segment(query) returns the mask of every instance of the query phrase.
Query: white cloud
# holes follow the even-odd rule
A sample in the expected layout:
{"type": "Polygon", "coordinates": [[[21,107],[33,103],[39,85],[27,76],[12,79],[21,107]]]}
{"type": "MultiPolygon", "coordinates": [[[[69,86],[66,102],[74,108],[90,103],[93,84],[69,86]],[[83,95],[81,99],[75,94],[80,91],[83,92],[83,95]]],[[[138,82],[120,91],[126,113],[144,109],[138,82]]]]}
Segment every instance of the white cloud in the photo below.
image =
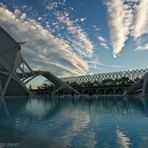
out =
{"type": "Polygon", "coordinates": [[[71,44],[72,47],[76,53],[82,56],[89,57],[91,57],[93,54],[93,48],[94,48],[93,44],[90,40],[86,32],[79,26],[74,23],[75,22],[71,20],[68,13],[66,12],[63,14],[59,13],[61,12],[56,12],[55,15],[57,18],[60,24],[61,27],[62,25],[62,24],[66,26],[66,28],[65,26],[67,33],[66,31],[67,36],[66,39],[69,44],[71,44]]]}
{"type": "Polygon", "coordinates": [[[100,60],[98,57],[93,57],[93,60],[89,61],[88,62],[89,68],[91,72],[92,73],[86,73],[90,75],[91,74],[99,72],[97,71],[102,71],[103,69],[107,69],[111,68],[116,69],[121,68],[121,66],[112,64],[106,64],[101,61],[100,60]]]}
{"type": "Polygon", "coordinates": [[[106,42],[105,38],[104,38],[101,36],[99,36],[98,39],[100,42],[106,42]]]}
{"type": "Polygon", "coordinates": [[[93,25],[94,30],[95,32],[99,32],[101,30],[97,25],[93,25]]]}
{"type": "Polygon", "coordinates": [[[115,65],[104,64],[104,63],[96,61],[90,61],[92,62],[88,62],[88,63],[92,69],[92,67],[95,68],[99,68],[103,67],[112,68],[121,68],[121,66],[115,65]]]}
{"type": "Polygon", "coordinates": [[[146,35],[144,36],[143,36],[139,38],[136,39],[136,47],[135,51],[144,51],[148,50],[148,39],[146,35]]]}
{"type": "Polygon", "coordinates": [[[130,29],[132,22],[133,19],[132,10],[128,8],[128,5],[124,4],[123,0],[111,0],[107,2],[107,8],[109,16],[109,23],[110,31],[111,41],[113,48],[113,56],[116,57],[122,50],[122,49],[125,45],[126,40],[128,39],[128,35],[130,34],[130,29]]]}
{"type": "Polygon", "coordinates": [[[16,9],[15,10],[14,12],[16,16],[20,16],[22,14],[20,10],[16,9]]]}
{"type": "Polygon", "coordinates": [[[55,3],[55,0],[47,1],[45,0],[44,3],[46,7],[48,10],[52,10],[52,11],[62,6],[65,6],[66,2],[66,0],[60,1],[56,1],[55,3]]]}
{"type": "Polygon", "coordinates": [[[148,4],[148,0],[123,0],[125,1],[119,0],[110,0],[112,1],[107,1],[107,7],[109,18],[109,22],[111,41],[113,49],[113,56],[116,57],[122,50],[125,45],[126,40],[127,40],[129,35],[133,36],[135,39],[136,44],[138,44],[138,47],[135,49],[138,50],[147,50],[147,44],[141,44],[137,43],[139,39],[140,38],[144,37],[142,36],[148,33],[148,8],[147,10],[148,4]]]}
{"type": "MultiPolygon", "coordinates": [[[[88,65],[83,58],[80,58],[79,55],[73,52],[73,49],[65,40],[57,38],[58,37],[53,36],[51,32],[44,28],[44,27],[34,20],[27,17],[26,14],[16,9],[14,13],[10,11],[6,8],[0,6],[0,25],[18,41],[23,41],[27,42],[23,47],[22,52],[25,57],[29,63],[33,68],[37,69],[37,68],[51,71],[59,76],[66,75],[72,75],[85,74],[89,69],[88,65]]],[[[81,40],[85,42],[85,33],[83,32],[81,37],[82,39],[81,40]],[[83,40],[83,36],[84,34],[84,38],[83,40]]],[[[79,48],[79,50],[84,50],[81,48],[79,48]]]]}
{"type": "Polygon", "coordinates": [[[137,7],[136,11],[135,22],[133,30],[133,36],[136,38],[138,38],[142,36],[143,34],[148,33],[148,0],[139,0],[139,5],[137,7]]]}
{"type": "Polygon", "coordinates": [[[47,6],[47,9],[51,10],[57,8],[59,4],[57,3],[59,2],[49,2],[47,6]]]}
{"type": "Polygon", "coordinates": [[[81,18],[80,19],[81,23],[82,22],[86,21],[87,18],[85,17],[81,18]]]}
{"type": "Polygon", "coordinates": [[[148,50],[148,43],[145,44],[141,45],[139,45],[137,46],[136,51],[140,51],[139,50],[141,51],[148,50]]]}
{"type": "Polygon", "coordinates": [[[101,46],[107,49],[109,49],[108,45],[105,43],[100,43],[101,46]]]}
{"type": "Polygon", "coordinates": [[[109,45],[108,47],[107,42],[105,38],[101,36],[99,36],[98,39],[101,46],[107,49],[109,49],[109,45]]]}

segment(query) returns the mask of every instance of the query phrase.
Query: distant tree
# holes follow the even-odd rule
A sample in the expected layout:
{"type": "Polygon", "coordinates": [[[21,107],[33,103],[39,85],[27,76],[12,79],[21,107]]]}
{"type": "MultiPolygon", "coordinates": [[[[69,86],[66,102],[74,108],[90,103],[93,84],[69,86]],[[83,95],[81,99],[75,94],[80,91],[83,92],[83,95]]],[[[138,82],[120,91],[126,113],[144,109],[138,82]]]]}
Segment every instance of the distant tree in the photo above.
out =
{"type": "Polygon", "coordinates": [[[127,84],[129,82],[129,78],[127,77],[123,77],[120,79],[120,83],[123,84],[127,84]]]}
{"type": "Polygon", "coordinates": [[[68,84],[73,87],[77,87],[78,85],[78,83],[76,82],[72,82],[68,84]]]}
{"type": "Polygon", "coordinates": [[[102,81],[102,85],[112,85],[113,84],[113,80],[111,79],[105,79],[102,81]]]}

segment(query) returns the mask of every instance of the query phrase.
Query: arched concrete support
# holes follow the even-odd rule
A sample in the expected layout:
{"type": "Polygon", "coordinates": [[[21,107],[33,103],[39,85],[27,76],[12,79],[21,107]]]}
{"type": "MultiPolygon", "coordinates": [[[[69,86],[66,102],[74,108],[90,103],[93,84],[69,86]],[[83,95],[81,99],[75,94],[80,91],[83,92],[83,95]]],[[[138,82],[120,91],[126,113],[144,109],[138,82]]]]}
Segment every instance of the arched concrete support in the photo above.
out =
{"type": "Polygon", "coordinates": [[[61,86],[56,89],[52,91],[51,95],[55,95],[59,92],[62,91],[63,93],[67,93],[72,94],[72,91],[74,90],[67,88],[69,87],[61,86]]]}
{"type": "Polygon", "coordinates": [[[142,80],[143,81],[142,79],[136,82],[131,86],[130,87],[125,93],[125,95],[131,95],[135,94],[136,91],[140,89],[142,89],[143,84],[142,80]]]}
{"type": "Polygon", "coordinates": [[[30,82],[31,80],[40,75],[44,77],[54,84],[56,88],[51,94],[51,95],[55,95],[57,93],[62,90],[63,92],[65,91],[70,93],[70,95],[73,91],[75,94],[81,94],[76,90],[74,89],[66,83],[64,82],[56,76],[50,72],[42,71],[32,71],[34,72],[34,76],[30,76],[32,75],[31,73],[27,75],[30,77],[30,78],[24,82],[26,84],[30,82]]]}
{"type": "Polygon", "coordinates": [[[148,86],[148,73],[147,73],[142,77],[144,78],[142,78],[138,81],[133,84],[125,93],[125,95],[133,95],[137,93],[138,93],[139,90],[141,90],[141,93],[138,95],[143,96],[147,96],[148,94],[147,90],[148,86]]]}
{"type": "Polygon", "coordinates": [[[148,73],[146,73],[143,78],[143,86],[141,96],[145,96],[148,95],[147,89],[148,87],[148,73]]]}
{"type": "Polygon", "coordinates": [[[13,76],[11,77],[11,81],[10,81],[8,86],[7,84],[7,88],[6,86],[6,82],[8,79],[8,75],[1,72],[0,71],[0,75],[1,81],[0,79],[1,94],[0,94],[3,98],[4,95],[7,96],[27,96],[31,94],[28,89],[24,86],[25,85],[21,83],[21,81],[13,76]],[[3,91],[3,88],[6,88],[5,91],[5,93],[3,94],[2,95],[3,91]]]}

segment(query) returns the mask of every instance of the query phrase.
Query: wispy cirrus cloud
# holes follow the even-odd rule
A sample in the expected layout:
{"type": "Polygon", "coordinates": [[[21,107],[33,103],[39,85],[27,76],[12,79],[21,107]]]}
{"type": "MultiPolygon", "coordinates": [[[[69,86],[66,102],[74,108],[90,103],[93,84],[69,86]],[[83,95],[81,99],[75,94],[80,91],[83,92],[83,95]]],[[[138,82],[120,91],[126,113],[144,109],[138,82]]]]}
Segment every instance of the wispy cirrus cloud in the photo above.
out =
{"type": "Polygon", "coordinates": [[[95,32],[99,32],[101,30],[97,25],[93,25],[94,30],[95,32]]]}
{"type": "Polygon", "coordinates": [[[144,44],[138,44],[136,48],[136,51],[143,51],[148,50],[148,43],[144,44]]]}
{"type": "MultiPolygon", "coordinates": [[[[35,14],[33,13],[36,12],[36,9],[28,9],[28,5],[23,9],[21,10],[17,7],[11,8],[11,12],[7,7],[3,5],[0,6],[0,25],[4,27],[17,41],[24,41],[27,43],[23,47],[23,54],[29,63],[34,69],[47,70],[51,71],[55,74],[59,76],[65,76],[82,75],[89,74],[92,68],[96,67],[96,71],[98,71],[98,67],[102,65],[98,64],[91,64],[87,61],[94,61],[97,55],[94,54],[95,50],[94,49],[94,44],[89,36],[89,35],[81,25],[88,18],[84,16],[76,17],[74,18],[71,13],[71,12],[61,6],[65,6],[65,0],[63,2],[43,1],[42,5],[44,11],[42,17],[41,14],[29,15],[31,10],[31,14],[35,14]]],[[[100,40],[101,45],[108,49],[107,43],[104,38],[104,40],[100,40]]],[[[100,27],[99,29],[98,26],[94,26],[95,31],[100,31],[100,27]]],[[[104,64],[103,68],[108,66],[104,64]]],[[[110,67],[113,65],[107,65],[110,67]]]]}
{"type": "Polygon", "coordinates": [[[148,0],[137,0],[138,4],[136,8],[135,7],[135,12],[134,21],[131,33],[131,36],[133,36],[136,42],[137,47],[136,47],[135,51],[144,51],[148,50],[148,37],[147,39],[148,35],[148,10],[147,5],[148,7],[148,0]]]}
{"type": "Polygon", "coordinates": [[[148,33],[148,0],[139,0],[139,5],[137,7],[136,11],[135,20],[133,28],[133,35],[136,39],[140,37],[144,34],[148,33]]]}
{"type": "Polygon", "coordinates": [[[130,34],[130,29],[132,22],[133,17],[132,12],[132,10],[128,8],[128,5],[124,4],[124,1],[122,0],[109,0],[111,1],[107,1],[106,6],[107,4],[107,9],[109,17],[109,23],[110,31],[111,41],[113,49],[113,56],[116,57],[122,50],[122,49],[125,45],[126,40],[128,39],[128,35],[130,34]]]}
{"type": "Polygon", "coordinates": [[[96,61],[92,61],[88,62],[89,65],[93,65],[89,67],[93,68],[91,67],[96,68],[97,68],[97,67],[101,69],[101,68],[105,67],[110,68],[121,68],[121,67],[117,65],[113,65],[105,64],[99,61],[100,62],[96,61]]]}
{"type": "Polygon", "coordinates": [[[98,57],[94,57],[93,60],[87,62],[89,66],[89,68],[91,71],[92,72],[87,74],[92,74],[97,72],[95,71],[103,71],[101,70],[106,69],[113,68],[115,70],[116,69],[117,71],[120,67],[121,69],[121,66],[113,64],[106,64],[101,61],[98,57]]]}
{"type": "Polygon", "coordinates": [[[47,9],[50,10],[57,9],[58,7],[65,6],[66,0],[56,1],[54,0],[46,1],[47,0],[43,1],[46,6],[47,9]]]}
{"type": "Polygon", "coordinates": [[[146,36],[148,35],[143,35],[143,36],[137,39],[136,40],[136,47],[135,51],[147,51],[148,49],[148,38],[146,36]]]}
{"type": "Polygon", "coordinates": [[[47,9],[52,10],[58,7],[59,6],[58,2],[49,2],[47,6],[47,9]]]}
{"type": "Polygon", "coordinates": [[[106,49],[109,49],[109,45],[108,47],[107,42],[105,38],[101,36],[98,37],[98,38],[100,45],[106,49]]]}
{"type": "Polygon", "coordinates": [[[74,50],[74,52],[75,52],[81,56],[90,57],[93,55],[93,50],[94,46],[92,42],[89,38],[86,32],[79,26],[75,24],[75,22],[70,19],[69,13],[65,12],[64,13],[56,12],[55,15],[57,18],[60,24],[60,26],[64,26],[66,27],[62,29],[65,29],[64,35],[65,33],[66,35],[65,37],[67,42],[71,45],[74,50]]]}
{"type": "MultiPolygon", "coordinates": [[[[121,52],[125,45],[127,40],[128,40],[129,36],[131,36],[135,38],[135,42],[138,42],[139,38],[142,38],[144,34],[148,34],[148,10],[147,8],[148,4],[148,0],[117,0],[119,1],[113,0],[107,0],[106,2],[109,19],[110,36],[113,49],[113,56],[115,57],[121,52]]],[[[140,50],[143,50],[147,48],[146,44],[142,45],[139,46],[139,43],[137,49],[140,50]]]]}
{"type": "Polygon", "coordinates": [[[58,76],[65,75],[75,75],[84,74],[89,70],[88,65],[83,58],[80,58],[78,54],[74,53],[72,48],[66,41],[55,36],[50,31],[46,29],[40,24],[34,20],[29,18],[26,14],[21,12],[22,11],[17,10],[14,12],[9,11],[6,7],[2,6],[0,6],[0,24],[18,41],[23,41],[28,42],[24,46],[22,52],[23,52],[25,57],[29,63],[34,68],[46,69],[50,71],[52,68],[52,72],[58,75],[58,76]],[[56,70],[60,68],[60,71],[56,70]],[[40,64],[40,67],[37,65],[40,64]],[[55,68],[58,67],[57,69],[55,68]]]}

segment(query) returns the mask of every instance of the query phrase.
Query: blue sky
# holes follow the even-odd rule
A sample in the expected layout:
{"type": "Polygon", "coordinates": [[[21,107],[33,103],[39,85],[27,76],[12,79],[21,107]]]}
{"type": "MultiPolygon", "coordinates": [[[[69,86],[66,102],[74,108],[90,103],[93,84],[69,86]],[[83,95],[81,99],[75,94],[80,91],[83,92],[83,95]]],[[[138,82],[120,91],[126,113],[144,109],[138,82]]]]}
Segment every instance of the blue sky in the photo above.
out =
{"type": "Polygon", "coordinates": [[[0,0],[0,25],[5,29],[18,41],[24,41],[27,43],[22,46],[22,53],[33,69],[48,70],[61,77],[99,73],[135,69],[146,68],[148,59],[148,0],[0,0]]]}

